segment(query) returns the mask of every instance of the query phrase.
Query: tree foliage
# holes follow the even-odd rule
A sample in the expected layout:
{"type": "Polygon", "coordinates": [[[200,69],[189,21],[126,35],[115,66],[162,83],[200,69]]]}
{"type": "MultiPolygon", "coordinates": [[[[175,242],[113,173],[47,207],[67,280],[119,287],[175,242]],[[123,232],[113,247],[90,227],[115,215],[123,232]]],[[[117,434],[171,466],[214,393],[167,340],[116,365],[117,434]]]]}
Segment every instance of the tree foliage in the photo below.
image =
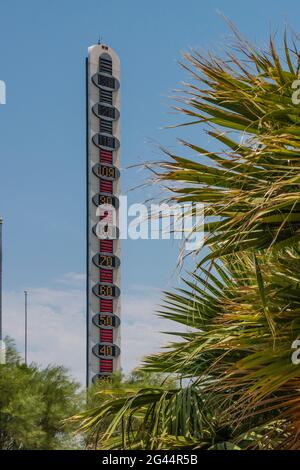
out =
{"type": "Polygon", "coordinates": [[[70,448],[78,445],[78,439],[72,435],[72,427],[64,425],[63,420],[78,411],[81,404],[81,398],[79,392],[78,384],[71,379],[66,369],[60,366],[49,366],[45,369],[41,369],[33,364],[27,366],[22,363],[12,341],[7,337],[5,341],[7,346],[6,364],[0,365],[0,449],[12,450],[17,449],[39,449],[48,450],[70,448]]]}

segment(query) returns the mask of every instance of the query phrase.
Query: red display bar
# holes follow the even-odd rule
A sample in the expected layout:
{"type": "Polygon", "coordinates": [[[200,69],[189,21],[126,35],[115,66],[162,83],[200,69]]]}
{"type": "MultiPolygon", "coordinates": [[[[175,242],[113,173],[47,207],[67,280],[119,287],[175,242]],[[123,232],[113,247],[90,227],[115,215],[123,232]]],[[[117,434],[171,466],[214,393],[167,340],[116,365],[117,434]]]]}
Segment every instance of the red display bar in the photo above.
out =
{"type": "Polygon", "coordinates": [[[113,240],[100,240],[100,252],[103,253],[113,253],[113,240]]]}
{"type": "Polygon", "coordinates": [[[113,282],[113,270],[104,269],[100,269],[100,282],[114,283],[113,282]]]}
{"type": "Polygon", "coordinates": [[[100,372],[108,372],[112,373],[113,371],[113,360],[111,359],[101,359],[100,362],[100,372]]]}
{"type": "Polygon", "coordinates": [[[113,300],[111,299],[101,299],[100,302],[100,312],[107,313],[113,313],[113,300]]]}
{"type": "Polygon", "coordinates": [[[100,221],[103,221],[108,223],[109,224],[113,224],[113,211],[111,210],[104,209],[100,209],[100,213],[99,218],[100,216],[100,221]]]}
{"type": "Polygon", "coordinates": [[[109,343],[113,343],[113,330],[111,329],[101,329],[100,327],[100,342],[109,343]]]}
{"type": "Polygon", "coordinates": [[[100,193],[102,192],[112,194],[113,190],[113,183],[112,181],[100,179],[100,193]]]}
{"type": "Polygon", "coordinates": [[[101,164],[103,162],[112,164],[113,162],[113,153],[111,151],[101,150],[100,149],[99,155],[101,164]]]}

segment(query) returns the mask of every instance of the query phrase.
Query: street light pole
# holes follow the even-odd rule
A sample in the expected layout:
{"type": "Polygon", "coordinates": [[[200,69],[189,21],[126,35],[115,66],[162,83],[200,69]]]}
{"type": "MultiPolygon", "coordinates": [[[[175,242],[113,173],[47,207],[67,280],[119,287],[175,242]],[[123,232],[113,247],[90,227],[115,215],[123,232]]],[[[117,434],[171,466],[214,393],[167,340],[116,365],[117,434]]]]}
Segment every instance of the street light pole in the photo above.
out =
{"type": "Polygon", "coordinates": [[[2,313],[2,260],[3,256],[2,249],[2,232],[3,220],[0,216],[0,344],[2,348],[3,332],[2,313]]]}
{"type": "Polygon", "coordinates": [[[25,297],[25,365],[27,365],[27,341],[28,337],[27,318],[27,300],[28,292],[26,291],[24,291],[25,297]]]}
{"type": "Polygon", "coordinates": [[[2,307],[2,261],[3,257],[2,242],[2,232],[3,220],[0,216],[0,365],[5,364],[6,361],[6,357],[5,346],[3,339],[3,326],[2,307]]]}

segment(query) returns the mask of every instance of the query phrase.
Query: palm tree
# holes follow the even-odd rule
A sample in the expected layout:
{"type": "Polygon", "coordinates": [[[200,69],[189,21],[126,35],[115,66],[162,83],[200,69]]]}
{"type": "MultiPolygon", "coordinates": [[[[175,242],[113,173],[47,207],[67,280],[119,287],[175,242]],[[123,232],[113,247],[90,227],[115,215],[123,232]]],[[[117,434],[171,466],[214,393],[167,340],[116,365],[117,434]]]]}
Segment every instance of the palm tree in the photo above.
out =
{"type": "Polygon", "coordinates": [[[149,387],[137,391],[129,390],[121,396],[107,400],[91,412],[86,412],[81,429],[95,430],[105,418],[110,423],[99,436],[102,446],[110,448],[248,448],[253,449],[300,448],[297,438],[300,428],[300,369],[291,362],[291,343],[299,336],[300,288],[300,182],[298,162],[300,153],[300,107],[293,102],[294,83],[300,71],[300,55],[293,40],[291,49],[285,35],[283,43],[283,60],[279,57],[272,38],[267,51],[262,51],[245,41],[235,29],[236,43],[224,52],[225,57],[204,56],[195,51],[186,55],[183,65],[192,75],[192,83],[186,86],[177,110],[191,119],[185,125],[207,126],[209,136],[216,141],[216,152],[207,151],[194,143],[181,140],[184,148],[193,154],[191,158],[167,152],[166,160],[154,163],[155,179],[170,191],[170,201],[204,203],[206,256],[199,255],[196,269],[177,292],[165,293],[165,303],[160,315],[185,326],[179,342],[169,345],[168,350],[147,358],[144,370],[176,374],[181,385],[175,388],[149,387]]]}

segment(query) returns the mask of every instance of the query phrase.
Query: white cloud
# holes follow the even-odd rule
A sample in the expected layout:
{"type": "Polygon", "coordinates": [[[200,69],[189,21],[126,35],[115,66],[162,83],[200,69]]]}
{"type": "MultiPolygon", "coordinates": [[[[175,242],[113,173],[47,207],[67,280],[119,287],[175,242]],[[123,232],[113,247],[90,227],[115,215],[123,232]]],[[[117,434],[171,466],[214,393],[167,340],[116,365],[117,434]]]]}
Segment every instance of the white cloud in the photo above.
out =
{"type": "MultiPolygon", "coordinates": [[[[62,364],[71,370],[72,375],[84,383],[85,351],[85,321],[84,306],[85,300],[83,291],[75,289],[66,290],[35,288],[30,288],[28,299],[28,362],[35,362],[44,366],[51,364],[62,364]]],[[[19,351],[24,352],[24,304],[22,294],[14,292],[4,292],[4,331],[16,340],[19,351]]]]}
{"type": "MultiPolygon", "coordinates": [[[[68,273],[60,278],[63,284],[63,288],[28,288],[28,328],[29,332],[28,341],[28,362],[35,362],[43,366],[50,364],[62,364],[70,369],[72,375],[83,384],[85,380],[85,297],[84,284],[85,276],[79,273],[68,273]]],[[[140,364],[145,355],[156,352],[173,338],[160,333],[160,331],[179,330],[173,322],[158,318],[155,314],[160,302],[160,290],[156,287],[138,285],[133,288],[134,294],[123,294],[122,309],[122,370],[127,373],[140,364]]],[[[21,292],[10,291],[4,293],[4,306],[3,304],[5,334],[8,334],[16,340],[19,351],[24,352],[24,298],[21,292]]]]}
{"type": "Polygon", "coordinates": [[[58,282],[62,284],[65,284],[73,286],[76,285],[80,286],[84,286],[84,284],[86,280],[86,275],[82,273],[71,272],[67,272],[69,273],[66,273],[58,279],[58,282]]]}
{"type": "Polygon", "coordinates": [[[159,351],[161,347],[172,341],[176,341],[176,337],[169,335],[165,335],[160,331],[182,331],[181,327],[173,322],[158,317],[155,313],[159,308],[161,294],[159,289],[155,288],[151,289],[147,286],[145,290],[141,289],[137,289],[137,294],[133,295],[125,295],[123,301],[122,313],[123,317],[122,342],[122,366],[125,372],[129,371],[138,366],[146,355],[159,351]]]}

